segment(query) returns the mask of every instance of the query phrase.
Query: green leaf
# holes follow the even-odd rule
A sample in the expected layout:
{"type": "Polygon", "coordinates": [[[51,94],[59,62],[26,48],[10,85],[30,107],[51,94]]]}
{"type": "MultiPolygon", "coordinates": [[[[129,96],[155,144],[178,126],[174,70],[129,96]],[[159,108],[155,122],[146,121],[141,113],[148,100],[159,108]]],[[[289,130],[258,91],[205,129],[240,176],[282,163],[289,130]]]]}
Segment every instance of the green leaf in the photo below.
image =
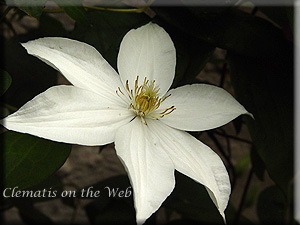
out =
{"type": "Polygon", "coordinates": [[[65,13],[77,22],[82,24],[87,25],[89,24],[88,16],[86,11],[82,5],[82,0],[54,0],[57,5],[64,10],[65,13]]]}
{"type": "Polygon", "coordinates": [[[248,170],[249,169],[250,161],[250,154],[248,153],[246,154],[235,164],[236,174],[239,177],[243,176],[248,170]]]}
{"type": "MultiPolygon", "coordinates": [[[[8,131],[0,134],[0,140],[3,145],[4,169],[4,182],[5,188],[11,188],[18,187],[17,190],[24,189],[35,185],[45,180],[60,168],[64,163],[70,153],[71,145],[55,142],[29,135],[8,131]]],[[[7,196],[11,189],[7,189],[6,194],[7,196]]]]}
{"type": "Polygon", "coordinates": [[[12,79],[8,72],[5,71],[0,69],[0,79],[2,83],[2,86],[0,88],[0,96],[4,94],[10,86],[12,81],[12,79]]]}
{"type": "Polygon", "coordinates": [[[23,11],[27,14],[33,17],[38,18],[40,17],[42,13],[44,8],[47,1],[48,0],[13,0],[13,1],[15,4],[17,6],[23,11]]]}
{"type": "Polygon", "coordinates": [[[280,189],[279,189],[275,186],[270,186],[272,187],[268,187],[259,194],[257,205],[257,214],[259,218],[261,223],[263,224],[267,223],[268,224],[287,224],[285,223],[286,211],[286,204],[285,197],[280,189]]]}
{"type": "MultiPolygon", "coordinates": [[[[30,194],[33,193],[33,196],[34,196],[34,193],[37,193],[37,196],[40,191],[45,189],[46,190],[45,195],[45,197],[34,197],[30,197],[30,200],[34,203],[48,201],[56,198],[60,198],[63,190],[63,182],[61,178],[55,172],[53,175],[49,177],[45,180],[41,182],[34,186],[24,189],[25,190],[30,192],[30,194]]],[[[26,197],[22,199],[27,199],[27,197],[26,197]]]]}
{"type": "Polygon", "coordinates": [[[237,99],[244,105],[246,109],[254,115],[255,121],[249,117],[244,118],[249,129],[253,141],[259,155],[262,159],[270,176],[282,189],[287,196],[289,183],[293,177],[293,163],[294,159],[293,154],[293,132],[294,116],[293,88],[293,53],[291,50],[290,56],[286,59],[277,67],[272,67],[259,61],[254,60],[249,57],[243,57],[243,56],[228,52],[228,59],[231,71],[231,79],[237,99]],[[289,61],[289,63],[284,62],[289,61]]]}

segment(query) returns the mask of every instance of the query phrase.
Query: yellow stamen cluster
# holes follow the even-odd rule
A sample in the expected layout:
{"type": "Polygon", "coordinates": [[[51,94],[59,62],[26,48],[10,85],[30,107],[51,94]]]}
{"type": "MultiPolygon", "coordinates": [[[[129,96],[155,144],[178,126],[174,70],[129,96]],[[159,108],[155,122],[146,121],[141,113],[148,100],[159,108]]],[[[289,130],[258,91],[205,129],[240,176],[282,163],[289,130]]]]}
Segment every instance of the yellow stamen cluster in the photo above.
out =
{"type": "MultiPolygon", "coordinates": [[[[169,114],[175,110],[174,106],[167,108],[160,112],[157,112],[157,110],[160,106],[162,102],[166,100],[170,95],[163,97],[165,98],[160,98],[158,94],[159,90],[159,86],[155,84],[155,80],[150,81],[145,77],[143,84],[139,86],[138,83],[139,75],[135,81],[134,91],[129,88],[128,79],[125,86],[129,99],[129,107],[135,112],[137,116],[140,116],[146,125],[145,117],[154,119],[158,119],[163,117],[169,114]]],[[[116,92],[118,96],[124,99],[118,92],[119,91],[122,95],[126,97],[126,95],[122,92],[120,88],[116,92]]]]}

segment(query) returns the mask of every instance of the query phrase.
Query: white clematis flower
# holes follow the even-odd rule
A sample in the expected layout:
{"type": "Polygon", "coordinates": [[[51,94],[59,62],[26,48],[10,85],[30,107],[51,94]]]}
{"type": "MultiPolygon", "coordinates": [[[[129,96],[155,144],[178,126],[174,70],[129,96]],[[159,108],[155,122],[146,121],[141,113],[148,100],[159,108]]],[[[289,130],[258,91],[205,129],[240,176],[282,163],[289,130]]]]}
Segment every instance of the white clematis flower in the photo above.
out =
{"type": "Polygon", "coordinates": [[[64,38],[43,38],[23,44],[28,53],[37,57],[62,73],[73,85],[61,85],[52,87],[37,96],[23,106],[16,112],[0,121],[7,129],[30,134],[55,141],[93,146],[115,142],[116,152],[128,173],[134,192],[134,200],[137,222],[142,223],[154,213],[173,190],[175,183],[174,173],[175,169],[205,186],[212,200],[225,220],[224,211],[228,203],[230,192],[230,184],[228,174],[224,165],[218,155],[208,147],[184,131],[200,131],[214,128],[224,125],[240,115],[249,113],[232,96],[223,89],[209,85],[199,84],[187,85],[168,91],[174,79],[176,59],[175,47],[170,37],[163,28],[153,23],[149,23],[139,28],[129,31],[122,40],[117,62],[119,74],[109,65],[96,49],[87,44],[64,38]]]}

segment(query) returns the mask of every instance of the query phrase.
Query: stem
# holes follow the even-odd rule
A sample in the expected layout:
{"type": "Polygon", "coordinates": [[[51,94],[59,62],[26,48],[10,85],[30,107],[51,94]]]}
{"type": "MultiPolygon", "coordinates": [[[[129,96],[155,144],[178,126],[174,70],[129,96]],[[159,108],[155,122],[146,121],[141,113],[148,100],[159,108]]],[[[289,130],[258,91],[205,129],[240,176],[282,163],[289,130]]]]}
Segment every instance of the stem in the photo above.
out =
{"type": "Polygon", "coordinates": [[[18,110],[18,108],[13,106],[6,103],[1,103],[3,106],[9,110],[14,112],[18,110]]]}
{"type": "MultiPolygon", "coordinates": [[[[142,13],[156,0],[149,0],[147,4],[144,6],[140,8],[126,9],[109,8],[93,6],[85,5],[84,4],[81,6],[87,9],[95,10],[106,11],[118,12],[133,13],[142,13]]],[[[55,8],[57,9],[44,9],[43,12],[50,13],[56,13],[63,12],[64,10],[60,8],[55,8]]]]}
{"type": "Polygon", "coordinates": [[[223,133],[226,140],[228,153],[228,156],[230,159],[232,154],[231,153],[231,148],[229,138],[227,135],[227,134],[224,130],[220,129],[222,133],[223,133]]]}
{"type": "MultiPolygon", "coordinates": [[[[72,213],[70,223],[71,225],[74,224],[76,223],[74,223],[75,219],[78,209],[78,207],[76,203],[75,202],[75,206],[72,213]]],[[[78,206],[80,203],[78,199],[78,201],[78,206]]],[[[76,201],[76,198],[74,198],[74,201],[76,201]]]]}
{"type": "Polygon", "coordinates": [[[243,206],[245,202],[247,194],[250,184],[254,171],[253,172],[253,168],[252,166],[249,172],[247,180],[245,186],[241,199],[237,212],[235,219],[233,224],[238,224],[239,219],[243,209],[243,206]]]}
{"type": "Polygon", "coordinates": [[[216,134],[222,136],[237,140],[243,142],[247,143],[252,145],[252,141],[251,141],[244,139],[234,136],[222,133],[218,132],[220,131],[215,131],[216,134]]]}
{"type": "Polygon", "coordinates": [[[225,79],[226,72],[227,68],[227,63],[224,63],[222,69],[220,82],[219,87],[223,87],[225,79]]]}
{"type": "Polygon", "coordinates": [[[227,52],[225,52],[225,54],[223,66],[221,72],[221,77],[219,87],[223,87],[224,85],[226,72],[227,70],[227,52]]]}
{"type": "Polygon", "coordinates": [[[3,13],[3,14],[0,19],[0,24],[4,18],[5,18],[8,13],[12,8],[13,7],[7,7],[3,13]]]}
{"type": "Polygon", "coordinates": [[[12,25],[10,21],[7,19],[6,18],[7,15],[10,10],[14,8],[12,7],[7,7],[3,13],[0,18],[0,23],[2,23],[2,22],[6,24],[8,27],[9,28],[10,28],[15,36],[17,35],[17,34],[12,25]]]}
{"type": "Polygon", "coordinates": [[[108,11],[117,12],[134,13],[141,13],[145,11],[145,9],[149,6],[145,6],[141,8],[133,9],[123,9],[111,8],[97,7],[93,6],[83,5],[84,8],[95,10],[108,11]]]}

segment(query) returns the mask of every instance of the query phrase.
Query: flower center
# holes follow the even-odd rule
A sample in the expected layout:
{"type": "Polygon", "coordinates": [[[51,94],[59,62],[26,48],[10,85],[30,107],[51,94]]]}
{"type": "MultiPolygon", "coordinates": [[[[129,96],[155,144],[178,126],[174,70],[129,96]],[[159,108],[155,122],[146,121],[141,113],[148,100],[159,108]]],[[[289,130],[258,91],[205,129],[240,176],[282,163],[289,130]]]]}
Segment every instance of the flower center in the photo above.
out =
{"type": "Polygon", "coordinates": [[[162,102],[166,100],[170,95],[165,96],[164,98],[160,98],[158,94],[159,90],[159,86],[155,84],[155,80],[151,81],[145,77],[143,83],[139,87],[138,83],[139,75],[135,81],[134,90],[130,89],[127,79],[125,87],[128,95],[126,96],[119,87],[116,92],[119,97],[127,103],[129,103],[129,108],[133,110],[138,117],[139,115],[147,126],[146,120],[145,122],[145,117],[153,119],[158,119],[163,117],[169,114],[175,110],[174,106],[162,110],[158,110],[162,102]],[[122,94],[120,96],[119,92],[122,94]]]}

